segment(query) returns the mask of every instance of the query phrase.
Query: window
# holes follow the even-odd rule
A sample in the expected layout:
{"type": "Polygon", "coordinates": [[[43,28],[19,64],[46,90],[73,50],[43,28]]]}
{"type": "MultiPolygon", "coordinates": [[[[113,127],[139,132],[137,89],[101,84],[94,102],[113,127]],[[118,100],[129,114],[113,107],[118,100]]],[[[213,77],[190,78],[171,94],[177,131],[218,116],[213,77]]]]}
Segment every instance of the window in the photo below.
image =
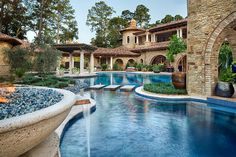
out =
{"type": "Polygon", "coordinates": [[[137,43],[137,37],[135,37],[135,43],[137,43]]]}
{"type": "Polygon", "coordinates": [[[127,43],[130,43],[130,38],[131,37],[127,36],[127,43]]]}

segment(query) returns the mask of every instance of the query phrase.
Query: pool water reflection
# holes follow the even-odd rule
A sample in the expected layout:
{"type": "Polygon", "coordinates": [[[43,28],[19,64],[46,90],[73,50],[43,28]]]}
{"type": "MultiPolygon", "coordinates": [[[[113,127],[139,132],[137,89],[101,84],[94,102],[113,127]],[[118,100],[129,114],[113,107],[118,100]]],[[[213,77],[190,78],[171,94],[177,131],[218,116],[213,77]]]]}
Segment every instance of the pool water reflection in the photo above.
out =
{"type": "MultiPolygon", "coordinates": [[[[172,156],[181,157],[192,157],[201,156],[199,157],[235,156],[236,142],[236,111],[232,109],[225,110],[221,107],[211,104],[188,102],[179,103],[171,102],[163,102],[141,98],[132,93],[128,93],[116,91],[114,92],[100,90],[87,92],[96,100],[97,110],[91,116],[91,157],[160,157],[172,156]]],[[[85,123],[84,119],[79,119],[68,128],[61,142],[61,153],[62,157],[83,157],[87,156],[86,152],[86,140],[85,123]]],[[[121,75],[113,75],[112,82],[120,81],[122,85],[127,81],[136,85],[144,80],[150,81],[149,77],[144,76],[139,78],[138,76],[127,78],[121,75]]],[[[110,80],[106,77],[101,76],[94,81],[109,84],[110,80]]]]}
{"type": "Polygon", "coordinates": [[[171,76],[169,75],[163,75],[147,74],[143,75],[145,74],[129,73],[98,73],[98,77],[94,78],[95,80],[94,84],[101,84],[108,85],[112,84],[127,85],[135,85],[139,86],[144,84],[145,83],[150,83],[167,82],[171,82],[171,76]]]}

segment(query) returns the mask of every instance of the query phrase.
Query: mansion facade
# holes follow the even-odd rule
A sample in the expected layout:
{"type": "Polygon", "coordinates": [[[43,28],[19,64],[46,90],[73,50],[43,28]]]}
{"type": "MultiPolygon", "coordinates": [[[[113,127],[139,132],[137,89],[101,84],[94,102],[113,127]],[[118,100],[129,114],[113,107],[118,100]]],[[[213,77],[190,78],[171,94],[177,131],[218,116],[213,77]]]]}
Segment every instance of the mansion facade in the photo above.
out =
{"type": "MultiPolygon", "coordinates": [[[[136,21],[132,19],[129,27],[122,30],[120,32],[122,35],[122,46],[115,48],[97,48],[93,52],[89,53],[85,50],[82,55],[82,57],[85,57],[85,60],[83,59],[82,67],[90,67],[90,70],[94,71],[94,67],[100,68],[103,63],[109,65],[109,69],[112,70],[115,63],[116,63],[123,69],[125,69],[127,64],[140,63],[150,65],[148,64],[152,64],[167,63],[166,60],[167,49],[170,39],[174,34],[186,41],[187,35],[187,19],[182,19],[184,20],[175,21],[165,24],[160,24],[155,27],[149,29],[145,29],[137,28],[136,21]],[[86,55],[87,56],[87,63],[86,60],[86,55]],[[92,62],[88,60],[94,60],[92,62]]],[[[56,48],[64,52],[64,57],[61,64],[67,68],[72,69],[75,67],[80,67],[81,65],[80,55],[82,51],[78,48],[76,48],[76,44],[60,44],[55,46],[56,48]]],[[[173,65],[176,71],[186,71],[186,53],[181,53],[176,56],[173,65]]],[[[80,47],[78,43],[77,47],[80,47]]]]}

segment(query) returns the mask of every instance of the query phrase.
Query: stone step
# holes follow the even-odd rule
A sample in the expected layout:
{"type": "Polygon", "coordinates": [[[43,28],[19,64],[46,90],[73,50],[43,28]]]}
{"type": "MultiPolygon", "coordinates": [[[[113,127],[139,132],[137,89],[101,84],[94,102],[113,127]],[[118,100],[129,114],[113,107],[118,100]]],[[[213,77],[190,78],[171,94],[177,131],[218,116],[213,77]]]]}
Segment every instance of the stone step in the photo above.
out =
{"type": "Polygon", "coordinates": [[[111,85],[107,86],[103,89],[106,90],[110,90],[114,91],[118,89],[118,88],[122,86],[120,85],[111,85]]]}
{"type": "Polygon", "coordinates": [[[121,87],[120,90],[121,91],[130,92],[134,90],[135,86],[136,85],[125,85],[121,87]]]}
{"type": "Polygon", "coordinates": [[[96,90],[98,90],[103,88],[107,85],[93,85],[95,86],[90,86],[89,89],[96,90]]]}

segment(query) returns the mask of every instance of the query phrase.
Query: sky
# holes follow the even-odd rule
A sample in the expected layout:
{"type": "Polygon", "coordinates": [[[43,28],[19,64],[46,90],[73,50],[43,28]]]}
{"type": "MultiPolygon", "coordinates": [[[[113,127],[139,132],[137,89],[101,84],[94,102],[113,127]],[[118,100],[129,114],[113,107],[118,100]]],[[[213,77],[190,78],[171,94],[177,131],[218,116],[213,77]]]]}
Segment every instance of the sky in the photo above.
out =
{"type": "MultiPolygon", "coordinates": [[[[106,4],[112,7],[116,12],[113,16],[120,16],[122,11],[125,10],[129,10],[133,12],[136,8],[137,5],[142,4],[146,6],[150,10],[149,13],[151,16],[151,21],[149,22],[153,23],[158,20],[162,19],[165,15],[170,14],[173,16],[177,14],[179,14],[184,17],[188,16],[187,15],[187,0],[104,0],[106,4]]],[[[91,40],[92,36],[93,38],[95,33],[90,31],[90,27],[86,25],[86,22],[88,11],[91,7],[95,5],[95,3],[101,1],[99,0],[71,0],[71,3],[76,13],[76,19],[78,23],[79,33],[79,42],[89,44],[91,40]]],[[[27,34],[29,40],[32,40],[33,36],[32,31],[27,34]]]]}

